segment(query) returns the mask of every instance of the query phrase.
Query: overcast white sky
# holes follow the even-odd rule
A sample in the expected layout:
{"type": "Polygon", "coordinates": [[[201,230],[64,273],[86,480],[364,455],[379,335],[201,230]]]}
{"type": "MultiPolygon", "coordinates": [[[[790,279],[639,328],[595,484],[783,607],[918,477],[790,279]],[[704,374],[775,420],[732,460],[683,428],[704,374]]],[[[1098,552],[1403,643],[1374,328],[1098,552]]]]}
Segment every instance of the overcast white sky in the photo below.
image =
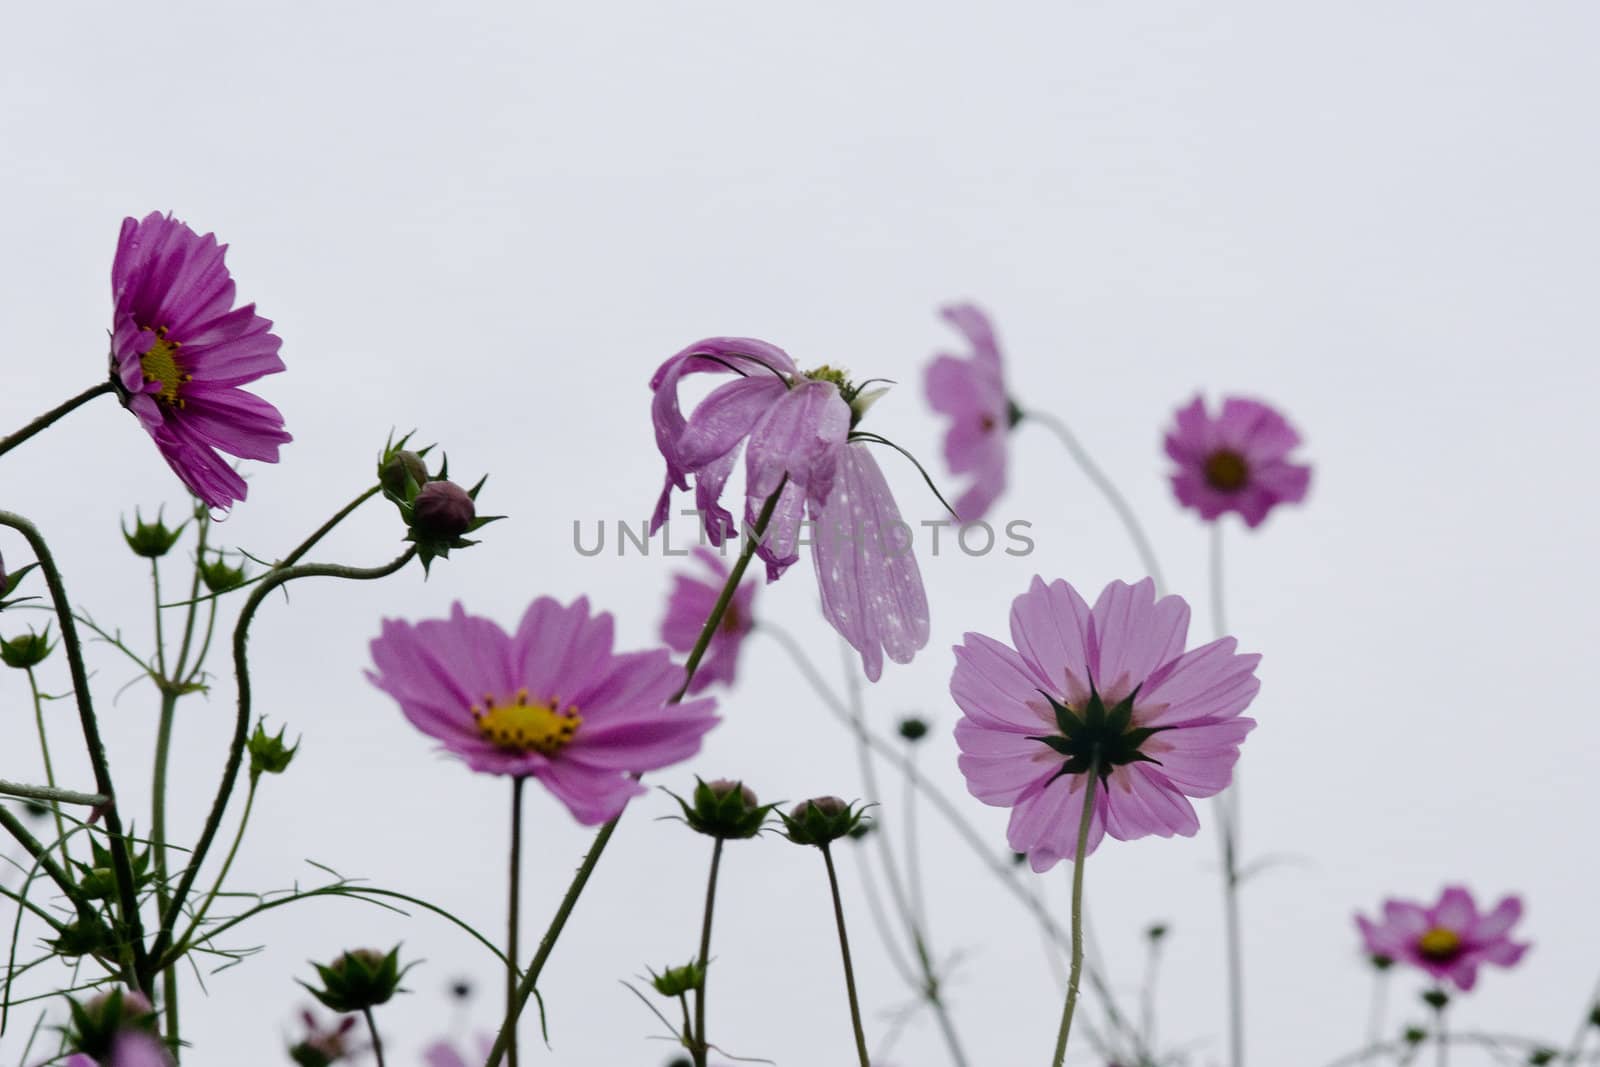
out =
{"type": "MultiPolygon", "coordinates": [[[[1487,973],[1457,1024],[1569,1036],[1600,963],[1592,843],[1600,727],[1576,678],[1594,656],[1597,280],[1596,8],[1592,3],[1081,3],[992,7],[954,3],[14,4],[0,11],[0,316],[7,341],[2,433],[104,374],[111,255],[121,217],[165,208],[227,241],[241,294],[276,322],[289,372],[260,385],[297,436],[278,467],[251,466],[251,497],[221,529],[225,541],[276,557],[360,489],[391,426],[442,442],[460,476],[491,472],[483,506],[510,516],[461,558],[369,588],[306,583],[262,613],[254,638],[259,708],[306,739],[290,775],[265,783],[235,884],[265,889],[318,879],[308,857],[502,927],[508,787],[441,758],[360,675],[380,617],[438,615],[455,599],[510,624],[534,594],[585,595],[617,614],[625,646],[652,642],[672,562],[573,553],[571,522],[645,517],[660,484],[644,382],[662,357],[705,334],[754,334],[786,347],[803,366],[829,362],[904,383],[873,411],[874,427],[935,463],[940,428],[921,402],[920,368],[951,336],[934,313],[944,300],[976,298],[997,317],[1017,398],[1068,419],[1145,515],[1173,585],[1205,612],[1205,531],[1169,501],[1158,439],[1171,410],[1198,389],[1270,398],[1302,428],[1316,473],[1310,504],[1228,538],[1227,615],[1245,646],[1266,655],[1243,770],[1248,854],[1290,858],[1248,888],[1251,1063],[1317,1065],[1362,1039],[1369,988],[1349,916],[1391,894],[1432,898],[1445,882],[1526,895],[1534,950],[1515,973],[1487,973]]],[[[617,981],[692,952],[707,851],[653,795],[630,811],[545,976],[554,1052],[528,1047],[526,1063],[654,1067],[668,1058],[649,1017],[617,981]]],[[[313,957],[404,938],[414,994],[382,1015],[402,1065],[433,1035],[494,1021],[490,957],[449,926],[339,901],[279,910],[241,933],[261,956],[187,991],[185,1023],[195,1063],[277,1064],[313,957]],[[481,993],[464,1016],[443,995],[455,975],[474,975],[481,993]]],[[[998,512],[1035,523],[1034,556],[924,559],[935,636],[910,668],[891,667],[867,698],[875,724],[918,708],[938,724],[922,758],[1002,848],[1004,814],[965,799],[954,764],[949,648],[968,628],[1002,633],[1010,600],[1036,571],[1094,590],[1138,566],[1110,513],[1042,430],[1014,438],[1015,485],[998,512]]],[[[850,1038],[818,857],[775,838],[730,850],[719,908],[712,1036],[732,1051],[794,1067],[850,1062],[850,1038]]],[[[143,571],[120,545],[118,518],[183,496],[132,417],[105,398],[4,459],[0,505],[30,514],[53,539],[74,599],[148,643],[143,571]]],[[[1155,918],[1172,924],[1159,1030],[1205,1064],[1222,1057],[1219,897],[1210,811],[1197,840],[1108,843],[1087,871],[1103,964],[1126,994],[1137,989],[1140,928],[1155,918]]],[[[933,939],[964,957],[947,991],[977,1064],[1041,1063],[1054,1035],[1058,995],[1028,922],[929,818],[933,939]]],[[[847,744],[773,645],[757,641],[701,759],[656,780],[741,774],[772,798],[862,791],[847,744]]],[[[102,651],[96,681],[125,803],[144,812],[156,698],[102,651]]],[[[175,790],[180,838],[198,830],[233,716],[231,684],[181,708],[175,790]]],[[[526,916],[539,929],[589,839],[552,800],[530,789],[526,916]]],[[[806,565],[757,600],[838,668],[806,565]]],[[[872,1035],[904,1000],[854,892],[849,900],[872,1035]]],[[[0,677],[0,778],[40,777],[23,686],[0,677]]],[[[323,559],[366,564],[391,558],[401,530],[374,504],[327,543],[323,559]]],[[[889,1057],[900,1067],[948,1062],[925,1019],[889,1057]]],[[[66,706],[50,708],[63,779],[87,782],[66,706]]],[[[908,518],[937,516],[914,471],[884,457],[908,518]]],[[[1065,919],[1065,875],[1047,881],[1065,919]]]]}

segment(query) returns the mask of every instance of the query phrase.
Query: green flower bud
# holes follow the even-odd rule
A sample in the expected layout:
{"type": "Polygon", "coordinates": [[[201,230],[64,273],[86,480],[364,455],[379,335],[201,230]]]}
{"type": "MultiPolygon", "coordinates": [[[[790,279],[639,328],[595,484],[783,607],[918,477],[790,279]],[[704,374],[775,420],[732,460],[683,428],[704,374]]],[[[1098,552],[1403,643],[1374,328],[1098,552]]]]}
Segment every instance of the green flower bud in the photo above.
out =
{"type": "Polygon", "coordinates": [[[253,783],[264,773],[277,775],[285,772],[298,750],[299,742],[291,747],[284,744],[285,727],[280,729],[276,735],[265,734],[264,721],[259,721],[247,744],[250,758],[249,774],[253,783]]]}
{"type": "Polygon", "coordinates": [[[79,887],[83,895],[89,900],[109,900],[116,896],[117,884],[114,872],[110,867],[93,867],[88,870],[79,881],[79,887]]]}
{"type": "Polygon", "coordinates": [[[1413,1026],[1405,1029],[1401,1037],[1406,1043],[1414,1045],[1422,1043],[1428,1036],[1427,1031],[1418,1027],[1413,1026]]]}
{"type": "Polygon", "coordinates": [[[723,840],[752,838],[759,832],[773,806],[759,804],[755,793],[739,781],[720,779],[708,783],[697,778],[692,804],[673,794],[682,809],[685,822],[697,832],[723,840]]]}
{"type": "Polygon", "coordinates": [[[322,982],[322,988],[318,989],[304,982],[300,983],[326,1007],[341,1014],[359,1012],[388,1002],[399,989],[399,982],[408,968],[401,969],[398,962],[399,945],[386,954],[370,949],[349,950],[327,965],[312,963],[322,982]]]}
{"type": "Polygon", "coordinates": [[[1588,1016],[1588,1021],[1590,1025],[1600,1029],[1600,1003],[1597,1003],[1591,1010],[1588,1016]]]}
{"type": "Polygon", "coordinates": [[[181,523],[175,530],[165,527],[160,511],[156,520],[152,523],[144,522],[137,511],[135,529],[130,534],[124,522],[122,529],[123,535],[130,549],[138,556],[154,559],[166,555],[177,542],[188,522],[181,523]]]}
{"type": "Polygon", "coordinates": [[[1449,1003],[1451,997],[1441,989],[1431,989],[1423,992],[1420,997],[1424,1002],[1437,1011],[1442,1011],[1449,1003]]]}
{"type": "Polygon", "coordinates": [[[1159,942],[1165,937],[1168,932],[1168,928],[1165,924],[1159,923],[1155,923],[1148,927],[1146,931],[1146,937],[1153,943],[1159,942]]]}
{"type": "Polygon", "coordinates": [[[917,742],[926,736],[929,730],[927,723],[919,717],[911,716],[901,720],[898,726],[898,732],[901,738],[908,742],[917,742]]]}
{"type": "Polygon", "coordinates": [[[650,969],[650,979],[652,987],[664,997],[674,998],[702,988],[705,980],[705,970],[696,962],[692,962],[678,967],[665,968],[660,974],[650,969]]]}
{"type": "Polygon", "coordinates": [[[42,633],[27,632],[10,639],[0,638],[0,659],[6,666],[21,670],[25,670],[38,665],[48,656],[55,646],[49,641],[49,629],[48,624],[42,633]]]}
{"type": "Polygon", "coordinates": [[[418,490],[429,482],[429,473],[422,455],[407,449],[393,449],[380,462],[378,472],[379,482],[384,492],[390,497],[408,502],[414,499],[418,490]]]}
{"type": "Polygon", "coordinates": [[[225,593],[243,585],[246,579],[246,574],[243,564],[238,567],[231,567],[227,565],[223,556],[220,552],[214,561],[207,562],[202,560],[198,566],[202,581],[208,591],[214,594],[225,593]]]}
{"type": "Polygon", "coordinates": [[[1376,970],[1381,972],[1390,969],[1393,965],[1395,961],[1390,957],[1380,954],[1374,954],[1368,957],[1371,966],[1376,970]]]}
{"type": "Polygon", "coordinates": [[[786,828],[786,835],[793,843],[824,847],[841,837],[846,836],[863,821],[864,809],[856,809],[837,796],[825,796],[804,801],[794,807],[788,815],[779,814],[786,828]]]}
{"type": "Polygon", "coordinates": [[[1536,1048],[1530,1052],[1527,1062],[1535,1067],[1542,1067],[1554,1062],[1559,1054],[1557,1050],[1546,1048],[1536,1048]]]}
{"type": "Polygon", "coordinates": [[[68,958],[74,958],[94,954],[102,954],[112,951],[115,946],[115,938],[110,928],[97,915],[86,918],[78,918],[66,923],[55,939],[48,942],[55,954],[68,958]]]}

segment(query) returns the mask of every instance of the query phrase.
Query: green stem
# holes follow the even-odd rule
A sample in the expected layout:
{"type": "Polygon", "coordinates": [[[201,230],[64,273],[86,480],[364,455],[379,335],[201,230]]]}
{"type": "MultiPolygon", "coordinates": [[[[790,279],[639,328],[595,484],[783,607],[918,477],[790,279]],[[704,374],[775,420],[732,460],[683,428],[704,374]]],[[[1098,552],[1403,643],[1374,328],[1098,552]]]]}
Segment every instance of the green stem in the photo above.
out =
{"type": "Polygon", "coordinates": [[[1042,412],[1026,411],[1023,418],[1043,426],[1055,435],[1074,461],[1113,508],[1134,546],[1146,571],[1155,582],[1158,596],[1166,587],[1153,548],[1130,504],[1111,480],[1091,457],[1064,421],[1042,412]]]}
{"type": "Polygon", "coordinates": [[[95,807],[103,805],[108,802],[109,798],[99,794],[12,782],[0,779],[0,795],[4,795],[53,803],[64,803],[95,807]]]}
{"type": "Polygon", "coordinates": [[[1085,799],[1077,837],[1072,884],[1071,921],[1073,944],[1067,992],[1053,1060],[1054,1067],[1062,1067],[1067,1049],[1070,1031],[1078,997],[1083,960],[1082,896],[1087,846],[1094,810],[1094,803],[1099,777],[1099,754],[1097,748],[1091,758],[1085,789],[1085,799]]]}
{"type": "MultiPolygon", "coordinates": [[[[258,778],[252,777],[248,784],[245,806],[234,838],[215,881],[184,933],[177,943],[183,945],[189,944],[218,896],[238,852],[253,810],[253,805],[257,790],[258,778]]],[[[169,974],[175,969],[175,961],[169,961],[169,974]]]]}
{"type": "MultiPolygon", "coordinates": [[[[509,867],[508,934],[506,996],[507,1016],[511,1017],[516,1005],[518,975],[515,962],[519,957],[519,916],[521,857],[523,776],[517,775],[512,778],[512,810],[509,867]]],[[[519,1053],[517,1034],[513,1028],[507,1056],[509,1067],[518,1067],[519,1053]]]]}
{"type": "MultiPolygon", "coordinates": [[[[1245,1060],[1245,1023],[1239,864],[1240,828],[1239,777],[1236,770],[1231,785],[1215,798],[1214,805],[1217,810],[1223,879],[1230,1060],[1231,1067],[1243,1067],[1245,1060]]],[[[1209,567],[1213,637],[1219,639],[1226,634],[1223,589],[1223,533],[1221,522],[1212,522],[1210,530],[1209,567]]]]}
{"type": "Polygon", "coordinates": [[[695,990],[695,1022],[692,1032],[694,1039],[690,1049],[695,1067],[706,1067],[709,1045],[706,1034],[706,992],[715,896],[724,841],[719,836],[714,843],[706,893],[698,960],[701,976],[700,986],[695,990]]]}
{"type": "Polygon", "coordinates": [[[84,900],[78,887],[50,857],[48,848],[32,835],[8,807],[0,805],[0,826],[9,832],[70,901],[76,906],[80,916],[93,918],[94,914],[92,907],[84,900]]]}
{"type": "Polygon", "coordinates": [[[149,955],[159,961],[172,941],[172,934],[183,905],[197,878],[205,857],[217,833],[240,768],[248,739],[252,694],[248,665],[247,642],[250,626],[264,598],[274,589],[291,581],[308,577],[331,577],[352,580],[376,580],[397,572],[416,554],[414,545],[387,564],[373,568],[359,568],[337,565],[309,564],[274,570],[255,586],[242,609],[234,629],[233,646],[237,695],[235,730],[216,796],[184,872],[161,919],[161,929],[149,955]]]}
{"type": "MultiPolygon", "coordinates": [[[[539,976],[575,905],[621,818],[619,814],[600,828],[543,936],[533,959],[518,986],[516,1000],[501,1027],[487,1061],[486,1067],[498,1067],[506,1053],[519,1017],[536,986],[539,976]]],[[[667,703],[679,704],[688,691],[700,663],[765,532],[782,491],[784,482],[765,502],[733,568],[685,664],[685,678],[681,688],[667,703]]]]}
{"type": "MultiPolygon", "coordinates": [[[[152,780],[152,809],[151,842],[156,879],[157,915],[167,907],[168,871],[166,841],[166,800],[168,763],[177,694],[162,681],[161,704],[152,780]]],[[[176,966],[170,966],[162,974],[166,1036],[174,1048],[180,1047],[179,1040],[178,976],[176,966]]],[[[159,592],[157,598],[157,620],[160,624],[159,592]]]]}
{"type": "MultiPolygon", "coordinates": [[[[191,589],[186,612],[183,637],[178,657],[171,676],[167,681],[180,683],[185,675],[194,632],[202,574],[201,569],[207,544],[210,522],[209,511],[201,509],[199,513],[195,566],[191,581],[191,589]]],[[[216,602],[211,601],[213,610],[216,602]]]]}
{"type": "Polygon", "coordinates": [[[336,513],[277,564],[275,568],[285,568],[293,565],[333,529],[359,507],[363,503],[381,491],[381,485],[375,484],[363,492],[336,513]]]}
{"type": "Polygon", "coordinates": [[[147,960],[130,855],[116,801],[109,764],[93,708],[87,673],[75,621],[61,576],[48,545],[36,527],[21,515],[0,510],[0,525],[16,529],[28,542],[45,577],[61,630],[61,643],[67,656],[80,723],[95,779],[96,792],[113,799],[103,809],[117,892],[121,919],[125,925],[130,958],[122,960],[127,984],[136,991],[144,992],[147,960]]]}
{"type": "Polygon", "coordinates": [[[367,1023],[373,1046],[374,1053],[378,1067],[384,1067],[385,1063],[381,1039],[370,1007],[364,1007],[361,1012],[367,1023]]]}
{"type": "Polygon", "coordinates": [[[1600,983],[1598,981],[1583,1008],[1583,1012],[1577,1029],[1563,1057],[1563,1063],[1577,1063],[1589,1031],[1596,1026],[1595,1013],[1600,1011],[1600,983]]]}
{"type": "Polygon", "coordinates": [[[838,881],[829,846],[824,844],[819,847],[825,861],[840,944],[843,967],[855,1041],[859,1059],[860,1067],[870,1067],[868,1050],[862,1024],[838,881]]]}
{"type": "Polygon", "coordinates": [[[1448,1067],[1449,1057],[1449,1044],[1447,1036],[1446,1019],[1447,1003],[1436,1008],[1435,1042],[1437,1051],[1436,1067],[1448,1067]]]}
{"type": "Polygon", "coordinates": [[[113,392],[115,388],[114,383],[108,378],[66,401],[35,419],[16,432],[0,440],[0,456],[48,427],[60,418],[98,396],[113,392]]]}
{"type": "MultiPolygon", "coordinates": [[[[56,792],[57,788],[42,709],[43,704],[42,695],[38,686],[34,670],[31,666],[26,669],[31,693],[47,784],[51,792],[56,792]]],[[[71,862],[63,819],[57,798],[51,798],[50,808],[53,815],[59,839],[63,865],[70,869],[71,862]]],[[[36,795],[34,799],[45,799],[36,795]]]]}
{"type": "Polygon", "coordinates": [[[164,644],[159,572],[159,558],[151,557],[150,562],[153,592],[153,606],[157,667],[157,676],[164,687],[166,683],[165,648],[164,644]]]}

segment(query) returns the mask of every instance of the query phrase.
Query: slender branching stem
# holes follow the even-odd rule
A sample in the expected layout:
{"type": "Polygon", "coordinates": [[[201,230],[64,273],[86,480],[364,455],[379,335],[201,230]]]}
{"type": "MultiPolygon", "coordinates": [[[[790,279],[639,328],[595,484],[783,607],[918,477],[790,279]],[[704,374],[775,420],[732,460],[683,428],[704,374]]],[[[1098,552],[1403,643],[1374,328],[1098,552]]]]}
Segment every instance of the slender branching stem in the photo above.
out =
{"type": "Polygon", "coordinates": [[[708,975],[709,956],[716,890],[724,842],[719,836],[714,842],[706,892],[698,960],[701,977],[700,985],[695,991],[694,1025],[692,1030],[693,1042],[690,1050],[695,1067],[706,1067],[709,1044],[706,1033],[706,990],[709,982],[708,975]]]}
{"type": "MultiPolygon", "coordinates": [[[[166,800],[169,755],[178,693],[165,681],[165,667],[161,666],[161,702],[152,778],[152,803],[151,848],[156,878],[157,915],[164,911],[168,902],[168,884],[166,800]]],[[[179,1028],[178,975],[175,965],[163,970],[162,979],[164,993],[163,1006],[166,1022],[166,1036],[178,1047],[179,1028]]],[[[156,618],[160,620],[159,591],[157,587],[156,618]]]]}
{"type": "Polygon", "coordinates": [[[1600,1012],[1600,981],[1597,981],[1593,991],[1583,1006],[1582,1013],[1577,1029],[1561,1061],[1568,1064],[1577,1063],[1588,1033],[1597,1026],[1595,1013],[1600,1012]]]}
{"type": "MultiPolygon", "coordinates": [[[[197,543],[194,570],[191,580],[190,594],[186,609],[183,635],[178,656],[167,682],[181,687],[188,663],[199,605],[199,596],[202,579],[202,568],[211,523],[209,511],[203,509],[199,511],[197,543]]],[[[203,655],[197,661],[196,666],[203,660],[203,655]]],[[[215,600],[210,602],[214,611],[215,600]]]]}
{"type": "MultiPolygon", "coordinates": [[[[486,1067],[497,1067],[505,1056],[519,1016],[533,992],[544,966],[621,818],[620,813],[600,828],[542,938],[534,957],[519,983],[515,1001],[501,1027],[488,1058],[486,1067]]],[[[685,677],[681,687],[668,703],[680,703],[689,690],[698,667],[764,535],[787,479],[765,502],[733,568],[685,663],[685,677]]]]}
{"type": "Polygon", "coordinates": [[[80,915],[93,915],[92,909],[82,895],[78,887],[65,872],[50,856],[48,847],[38,840],[21,822],[9,807],[0,805],[0,825],[15,838],[25,851],[34,859],[38,866],[77,907],[80,915]]]}
{"type": "Polygon", "coordinates": [[[221,891],[239,849],[252,813],[257,791],[258,779],[252,775],[248,783],[245,805],[235,834],[228,852],[213,884],[182,936],[176,943],[183,945],[194,944],[194,937],[221,891]]]}
{"type": "Polygon", "coordinates": [[[323,538],[367,500],[381,492],[381,485],[374,484],[360,494],[331,517],[285,557],[277,563],[274,570],[293,566],[323,538]]]}
{"type": "Polygon", "coordinates": [[[1085,796],[1077,837],[1072,884],[1071,921],[1073,944],[1066,997],[1053,1060],[1054,1067],[1062,1067],[1067,1049],[1072,1022],[1076,1007],[1083,964],[1083,939],[1082,906],[1084,871],[1097,787],[1100,775],[1098,747],[1091,757],[1084,790],[1085,796]]]}
{"type": "MultiPolygon", "coordinates": [[[[43,696],[37,684],[37,679],[33,666],[26,668],[48,790],[53,796],[41,796],[35,791],[32,798],[48,801],[53,816],[60,845],[63,866],[70,869],[71,862],[65,827],[59,804],[64,800],[69,803],[85,801],[66,799],[57,788],[45,722],[43,716],[43,696]]],[[[106,799],[97,797],[92,803],[96,806],[106,799]]],[[[0,787],[0,793],[8,791],[0,787]]]]}
{"type": "MultiPolygon", "coordinates": [[[[525,779],[523,775],[514,775],[512,781],[511,835],[508,868],[508,919],[506,997],[507,1018],[511,1016],[516,1006],[518,974],[515,964],[520,955],[519,930],[521,884],[522,822],[522,798],[525,779]]],[[[508,1067],[519,1067],[519,1048],[517,1032],[513,1027],[507,1053],[508,1067]]]]}
{"type": "Polygon", "coordinates": [[[99,794],[89,793],[46,786],[39,786],[0,780],[0,795],[4,795],[41,801],[52,804],[61,803],[98,807],[108,802],[109,798],[99,794]]]}
{"type": "Polygon", "coordinates": [[[0,439],[0,456],[48,427],[62,417],[96,397],[113,392],[115,387],[109,378],[87,389],[33,420],[22,428],[8,436],[0,439]]]}
{"type": "MultiPolygon", "coordinates": [[[[1236,769],[1232,784],[1215,798],[1214,807],[1217,813],[1223,884],[1228,1002],[1227,1010],[1230,1057],[1230,1067],[1245,1067],[1245,1024],[1242,931],[1240,892],[1240,793],[1239,776],[1236,769]]],[[[1209,554],[1210,599],[1214,639],[1226,635],[1223,570],[1223,530],[1220,522],[1212,522],[1209,530],[1210,548],[1209,554]]]]}
{"type": "Polygon", "coordinates": [[[381,1038],[375,1022],[371,1007],[364,1007],[361,1012],[366,1021],[371,1039],[377,1067],[385,1067],[384,1053],[381,1038]]]}
{"type": "Polygon", "coordinates": [[[128,958],[123,960],[124,976],[130,988],[144,992],[147,960],[130,854],[118,808],[108,760],[96,718],[76,623],[59,569],[43,536],[29,520],[14,513],[0,510],[0,525],[16,529],[28,542],[45,578],[61,631],[61,643],[67,657],[82,730],[98,793],[112,799],[103,808],[121,919],[127,931],[128,958]]]}
{"type": "Polygon", "coordinates": [[[823,843],[820,848],[825,862],[839,938],[844,975],[850,1010],[854,1037],[861,1067],[871,1067],[861,1017],[838,881],[829,846],[823,843]]]}

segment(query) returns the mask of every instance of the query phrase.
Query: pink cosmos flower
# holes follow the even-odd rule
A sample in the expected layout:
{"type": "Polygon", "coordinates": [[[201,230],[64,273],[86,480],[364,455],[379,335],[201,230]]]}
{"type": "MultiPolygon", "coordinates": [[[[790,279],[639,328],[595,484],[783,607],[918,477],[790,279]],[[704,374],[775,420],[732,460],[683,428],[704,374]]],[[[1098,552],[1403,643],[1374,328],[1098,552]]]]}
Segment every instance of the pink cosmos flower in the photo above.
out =
{"type": "Polygon", "coordinates": [[[943,317],[965,334],[974,351],[967,359],[941,353],[928,368],[925,381],[927,398],[934,410],[952,418],[944,443],[944,455],[953,474],[973,474],[973,484],[956,500],[954,508],[961,522],[975,522],[983,517],[1006,486],[1007,434],[1020,417],[1020,411],[1012,404],[1006,392],[999,348],[989,318],[973,304],[954,304],[941,309],[943,317]]]}
{"type": "MultiPolygon", "coordinates": [[[[167,1050],[158,1039],[142,1031],[130,1030],[122,1033],[116,1039],[110,1054],[99,1067],[169,1067],[173,1062],[167,1050]]],[[[79,1053],[65,1060],[65,1067],[97,1067],[96,1061],[89,1056],[79,1053]]]]}
{"type": "Polygon", "coordinates": [[[485,1061],[491,1052],[494,1043],[492,1038],[481,1036],[477,1039],[481,1050],[475,1060],[470,1060],[457,1050],[455,1046],[447,1040],[436,1041],[424,1051],[423,1056],[426,1067],[471,1067],[478,1062],[485,1061]]]}
{"type": "MultiPolygon", "coordinates": [[[[677,574],[661,630],[662,641],[673,651],[686,654],[693,649],[729,575],[729,568],[716,552],[697,547],[692,554],[712,572],[711,581],[692,574],[677,574]]],[[[745,582],[734,593],[717,631],[713,635],[688,692],[697,693],[717,682],[733,685],[741,643],[754,625],[752,609],[756,588],[754,582],[745,582]]]]}
{"type": "Polygon", "coordinates": [[[254,304],[234,308],[235,287],[224,261],[226,248],[211,234],[200,236],[172,216],[154,212],[140,220],[124,219],[112,270],[114,306],[110,369],[124,404],[136,414],[169,465],[195,496],[211,507],[226,508],[247,496],[247,484],[217,452],[276,463],[280,445],[292,440],[276,407],[239,387],[285,368],[278,354],[281,340],[270,332],[271,322],[255,313],[254,304]]]}
{"type": "Polygon", "coordinates": [[[1202,397],[1198,396],[1177,413],[1174,427],[1165,437],[1165,451],[1178,467],[1170,476],[1179,504],[1196,509],[1205,520],[1215,520],[1228,511],[1237,511],[1249,527],[1259,527],[1273,507],[1281,503],[1299,503],[1305,498],[1310,482],[1310,467],[1289,461],[1288,455],[1302,440],[1281,414],[1261,402],[1237,397],[1225,398],[1219,416],[1211,418],[1202,397]]]}
{"type": "Polygon", "coordinates": [[[667,464],[666,482],[654,513],[652,533],[667,519],[673,489],[688,489],[693,474],[696,503],[708,541],[719,546],[738,529],[719,498],[743,448],[746,468],[744,528],[751,531],[766,501],[782,488],[757,553],[766,563],[770,582],[798,559],[804,517],[813,523],[812,553],[825,617],[861,656],[865,675],[875,681],[881,674],[883,657],[905,664],[926,644],[929,628],[926,596],[911,545],[911,528],[903,521],[880,468],[861,440],[880,440],[853,428],[875,395],[828,366],[802,374],[784,351],[766,342],[745,338],[711,338],[689,346],[663,363],[651,380],[653,418],[658,446],[667,464]],[[689,374],[734,373],[737,378],[715,389],[685,419],[676,394],[680,380],[689,374]]]}
{"type": "Polygon", "coordinates": [[[717,721],[710,698],[670,705],[684,674],[666,649],[619,654],[613,652],[613,619],[607,612],[592,617],[586,598],[564,607],[551,598],[538,598],[527,610],[514,634],[508,634],[490,619],[468,615],[458,602],[448,619],[411,623],[387,619],[370,647],[376,670],[367,672],[368,679],[395,698],[410,722],[479,772],[537,777],[584,825],[602,824],[618,815],[630,798],[646,791],[631,775],[676,763],[698,752],[702,737],[717,721]]]}
{"type": "Polygon", "coordinates": [[[1231,636],[1185,652],[1190,607],[1177,595],[1156,599],[1153,580],[1108,585],[1091,609],[1068,582],[1034,579],[1028,591],[1013,601],[1010,645],[970,632],[956,653],[950,692],[964,714],[954,729],[968,791],[988,805],[1012,807],[1007,836],[1011,849],[1026,855],[1037,873],[1074,856],[1089,769],[1096,766],[1103,784],[1097,788],[1087,846],[1091,853],[1105,834],[1126,841],[1149,835],[1194,835],[1200,823],[1188,799],[1213,796],[1228,786],[1241,742],[1256,722],[1241,715],[1260,687],[1254,672],[1260,656],[1237,654],[1231,636]]]}
{"type": "Polygon", "coordinates": [[[1410,901],[1391,899],[1384,901],[1382,921],[1374,922],[1358,914],[1355,918],[1369,954],[1416,966],[1440,982],[1449,980],[1465,992],[1475,987],[1478,966],[1491,963],[1503,967],[1515,966],[1531,945],[1512,941],[1508,933],[1524,912],[1520,897],[1504,896],[1490,913],[1480,915],[1472,895],[1462,886],[1445,887],[1437,904],[1429,907],[1410,901]]]}

